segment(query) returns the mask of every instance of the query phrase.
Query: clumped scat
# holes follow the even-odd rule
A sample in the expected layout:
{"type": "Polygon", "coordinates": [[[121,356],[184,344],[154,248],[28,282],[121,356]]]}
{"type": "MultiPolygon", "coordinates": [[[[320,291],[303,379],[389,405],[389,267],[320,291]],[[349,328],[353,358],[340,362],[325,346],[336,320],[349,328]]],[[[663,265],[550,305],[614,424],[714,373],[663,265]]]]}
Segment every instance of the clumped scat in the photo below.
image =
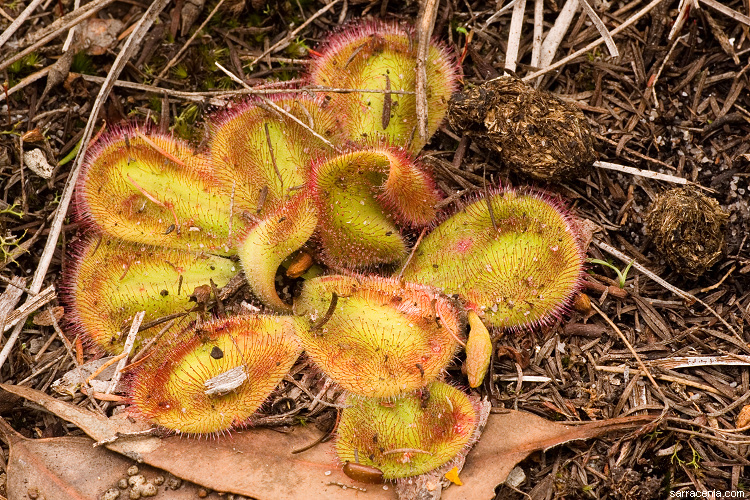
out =
{"type": "Polygon", "coordinates": [[[431,471],[457,458],[471,441],[478,420],[476,408],[464,393],[443,382],[435,382],[421,389],[387,400],[350,396],[339,421],[336,451],[342,463],[358,463],[381,470],[383,479],[390,480],[414,476],[431,471]]]}
{"type": "Polygon", "coordinates": [[[646,219],[647,229],[651,236],[658,251],[673,269],[691,279],[696,279],[721,258],[725,244],[725,229],[728,218],[728,214],[722,210],[717,201],[701,193],[696,187],[673,188],[659,195],[654,202],[646,219]]]}
{"type": "Polygon", "coordinates": [[[591,131],[582,112],[576,107],[561,100],[548,92],[534,89],[517,78],[502,77],[468,88],[452,97],[447,118],[452,128],[460,133],[465,133],[482,146],[496,152],[507,167],[535,180],[553,181],[572,177],[590,166],[595,159],[591,131]]]}

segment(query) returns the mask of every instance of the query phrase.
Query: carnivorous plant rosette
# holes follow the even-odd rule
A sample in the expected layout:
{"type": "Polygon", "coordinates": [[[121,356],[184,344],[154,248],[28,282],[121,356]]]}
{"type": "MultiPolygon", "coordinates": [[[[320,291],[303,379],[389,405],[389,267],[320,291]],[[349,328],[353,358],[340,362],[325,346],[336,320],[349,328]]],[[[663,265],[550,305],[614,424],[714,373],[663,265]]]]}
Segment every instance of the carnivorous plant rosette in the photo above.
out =
{"type": "MultiPolygon", "coordinates": [[[[114,354],[121,353],[134,314],[145,310],[144,324],[165,316],[182,313],[173,328],[180,328],[196,317],[191,296],[196,287],[210,285],[211,281],[221,288],[237,273],[238,265],[229,259],[216,255],[124,242],[104,234],[97,238],[89,237],[79,244],[74,252],[75,258],[66,279],[65,289],[72,309],[71,323],[74,329],[83,335],[96,350],[114,354]]],[[[157,332],[158,328],[140,331],[135,340],[135,348],[157,332]]]]}
{"type": "MultiPolygon", "coordinates": [[[[466,346],[469,385],[476,388],[484,378],[492,352],[490,329],[536,325],[561,312],[577,285],[583,260],[571,219],[546,197],[534,192],[498,191],[469,204],[436,225],[441,197],[429,173],[414,156],[425,144],[417,136],[413,72],[417,44],[410,27],[366,22],[333,36],[311,65],[310,84],[330,86],[319,99],[300,92],[247,101],[211,118],[206,150],[197,150],[178,140],[128,126],[106,137],[90,156],[78,187],[79,219],[89,222],[91,233],[80,246],[66,287],[77,328],[101,351],[119,354],[135,314],[145,310],[147,324],[180,314],[180,319],[150,350],[145,361],[129,376],[134,413],[172,431],[200,435],[221,433],[247,423],[302,352],[348,393],[348,407],[342,412],[336,448],[342,462],[375,467],[388,480],[429,472],[461,456],[474,435],[478,418],[472,402],[459,390],[441,381],[460,347],[466,346]],[[199,312],[189,298],[196,287],[222,288],[242,266],[250,292],[271,314],[210,319],[205,307],[199,312]],[[432,228],[415,249],[410,249],[417,229],[432,228]],[[285,277],[278,271],[296,256],[285,277]],[[404,268],[397,276],[383,275],[404,268]]],[[[428,130],[433,134],[443,119],[460,70],[440,44],[431,45],[427,62],[428,130]]],[[[136,340],[137,350],[151,331],[145,329],[136,340]]]]}
{"type": "Polygon", "coordinates": [[[230,213],[232,203],[230,190],[222,189],[208,158],[183,141],[159,134],[145,133],[134,127],[123,127],[104,137],[90,153],[82,171],[77,190],[77,216],[98,231],[125,241],[187,250],[196,252],[203,251],[225,255],[233,253],[234,243],[229,230],[234,227],[235,235],[244,224],[240,210],[230,213]]]}
{"type": "Polygon", "coordinates": [[[562,312],[578,288],[583,268],[583,256],[572,219],[548,197],[538,192],[522,192],[504,188],[467,204],[440,224],[424,238],[403,274],[405,280],[435,286],[449,294],[458,294],[466,300],[469,309],[475,311],[489,327],[516,328],[544,323],[562,312]]]}
{"type": "Polygon", "coordinates": [[[398,227],[420,227],[429,224],[437,214],[435,206],[440,199],[431,177],[405,153],[394,148],[379,147],[359,149],[327,158],[314,167],[311,175],[310,188],[320,220],[319,233],[324,261],[334,265],[349,268],[363,268],[379,264],[399,262],[407,255],[407,244],[398,227]]]}

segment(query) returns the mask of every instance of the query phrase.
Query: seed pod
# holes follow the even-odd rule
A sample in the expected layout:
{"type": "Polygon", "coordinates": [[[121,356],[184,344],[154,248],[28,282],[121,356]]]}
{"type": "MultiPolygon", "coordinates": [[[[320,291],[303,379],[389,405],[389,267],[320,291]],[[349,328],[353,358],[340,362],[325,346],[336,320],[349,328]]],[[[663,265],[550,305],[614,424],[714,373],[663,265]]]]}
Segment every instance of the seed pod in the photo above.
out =
{"type": "MultiPolygon", "coordinates": [[[[178,329],[196,317],[191,311],[195,305],[190,298],[194,289],[213,281],[216,286],[223,287],[239,270],[235,263],[226,258],[171,249],[124,243],[102,235],[101,239],[91,238],[84,241],[74,252],[72,269],[64,281],[72,313],[71,324],[74,330],[78,330],[97,348],[112,354],[117,354],[121,351],[133,317],[138,311],[145,311],[144,324],[163,316],[181,312],[187,314],[179,319],[173,329],[178,329]]],[[[136,347],[159,330],[149,329],[139,333],[136,339],[136,347]]]]}
{"type": "Polygon", "coordinates": [[[477,414],[469,398],[458,390],[442,382],[434,382],[427,387],[429,398],[425,401],[417,392],[396,397],[386,402],[380,399],[351,396],[347,399],[347,406],[342,412],[337,434],[336,451],[340,461],[352,463],[357,456],[361,465],[378,468],[386,480],[415,476],[436,469],[456,458],[463,452],[470,441],[477,425],[477,414]]]}
{"type": "Polygon", "coordinates": [[[572,220],[547,197],[537,192],[520,193],[512,190],[506,190],[489,195],[467,205],[439,225],[424,238],[402,276],[408,281],[427,284],[438,288],[449,294],[458,294],[466,300],[470,309],[476,310],[487,326],[513,328],[529,326],[548,321],[563,311],[578,287],[583,267],[583,256],[572,220]]]}
{"type": "Polygon", "coordinates": [[[244,424],[247,420],[265,400],[294,363],[301,351],[296,335],[300,323],[293,317],[255,315],[216,320],[175,333],[159,344],[145,363],[138,368],[133,378],[130,396],[134,411],[153,423],[176,432],[202,435],[219,433],[244,424]],[[223,353],[219,358],[213,355],[217,349],[223,353]]]}
{"type": "Polygon", "coordinates": [[[319,232],[325,260],[334,265],[352,268],[359,268],[398,261],[406,256],[406,246],[397,226],[418,227],[431,223],[436,214],[434,206],[440,199],[429,176],[423,171],[405,154],[394,149],[381,147],[354,151],[340,155],[314,166],[310,186],[320,218],[319,232]]]}
{"type": "Polygon", "coordinates": [[[470,309],[467,314],[470,329],[465,349],[466,353],[466,370],[470,387],[475,388],[481,385],[490,364],[492,355],[492,340],[489,332],[476,313],[470,309]]]}
{"type": "MultiPolygon", "coordinates": [[[[382,92],[331,93],[326,95],[333,107],[342,111],[349,136],[353,141],[374,144],[382,142],[403,145],[414,154],[425,146],[416,132],[416,98],[414,94],[389,93],[389,90],[415,92],[415,70],[418,44],[412,28],[392,23],[368,22],[353,25],[328,38],[324,46],[318,49],[320,56],[311,60],[310,77],[312,84],[337,88],[374,89],[382,92]]],[[[445,115],[451,94],[455,91],[460,69],[446,48],[435,42],[431,42],[426,63],[428,108],[428,135],[434,135],[445,115]]]]}
{"type": "Polygon", "coordinates": [[[125,128],[101,140],[87,157],[76,191],[78,217],[107,234],[125,241],[195,251],[207,251],[227,255],[233,253],[233,242],[229,229],[233,226],[236,234],[241,231],[244,223],[236,210],[230,223],[231,197],[222,191],[206,156],[194,153],[186,143],[166,136],[143,133],[137,129],[125,128]]]}
{"type": "Polygon", "coordinates": [[[385,278],[361,276],[326,276],[306,281],[300,296],[295,301],[295,313],[305,317],[308,328],[299,334],[307,354],[333,379],[352,393],[370,397],[388,397],[418,388],[434,380],[451,360],[462,337],[462,327],[457,309],[450,300],[428,287],[385,278]]]}
{"type": "Polygon", "coordinates": [[[356,463],[346,462],[342,469],[345,475],[354,480],[371,484],[378,484],[383,482],[383,472],[379,469],[375,467],[356,463]]]}

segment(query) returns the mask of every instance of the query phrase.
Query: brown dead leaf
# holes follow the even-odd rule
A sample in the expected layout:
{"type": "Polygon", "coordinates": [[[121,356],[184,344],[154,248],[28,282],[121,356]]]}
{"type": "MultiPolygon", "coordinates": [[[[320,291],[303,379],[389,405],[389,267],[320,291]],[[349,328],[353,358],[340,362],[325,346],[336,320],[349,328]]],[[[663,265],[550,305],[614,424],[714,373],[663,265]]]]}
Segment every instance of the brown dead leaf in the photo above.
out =
{"type": "Polygon", "coordinates": [[[102,55],[117,42],[117,38],[124,27],[124,23],[117,19],[112,18],[108,19],[90,18],[80,26],[82,26],[77,34],[80,46],[90,55],[102,55]]]}
{"type": "MultiPolygon", "coordinates": [[[[175,436],[163,438],[152,436],[123,437],[107,444],[110,449],[170,472],[177,476],[214,490],[246,495],[261,500],[308,500],[312,498],[325,498],[329,500],[350,500],[354,498],[391,500],[396,498],[394,487],[356,483],[344,475],[337,463],[332,442],[324,443],[298,454],[291,452],[317,440],[321,433],[310,427],[299,426],[286,433],[268,429],[250,429],[207,440],[175,436]]],[[[460,477],[465,485],[451,487],[443,492],[443,499],[450,500],[494,498],[494,487],[504,481],[510,470],[533,451],[552,447],[569,441],[592,438],[613,431],[628,429],[651,421],[654,417],[636,416],[578,425],[568,425],[551,422],[529,413],[510,410],[506,413],[490,415],[487,425],[479,442],[469,454],[460,477]]],[[[26,387],[0,384],[0,388],[28,399],[83,429],[88,435],[99,441],[115,438],[118,433],[130,433],[149,428],[146,424],[131,421],[125,416],[106,418],[26,387]]]]}
{"type": "Polygon", "coordinates": [[[530,356],[528,351],[519,351],[510,346],[502,345],[498,345],[496,351],[496,355],[498,359],[502,358],[506,356],[519,365],[523,369],[528,368],[530,361],[530,356]]]}
{"type": "Polygon", "coordinates": [[[654,417],[648,415],[619,418],[576,425],[556,423],[527,412],[508,410],[507,413],[491,414],[481,438],[469,455],[461,475],[464,486],[450,488],[443,493],[443,500],[461,500],[465,499],[480,500],[495,498],[494,490],[497,485],[504,482],[511,470],[532,452],[538,450],[545,450],[570,441],[589,439],[611,432],[629,429],[653,421],[654,417]]]}
{"type": "MultiPolygon", "coordinates": [[[[162,438],[151,436],[123,437],[107,445],[109,449],[170,472],[176,476],[214,490],[245,495],[261,500],[308,500],[312,498],[325,498],[329,500],[350,500],[357,498],[380,500],[395,500],[395,488],[383,489],[382,485],[363,485],[350,480],[337,465],[332,443],[326,443],[295,455],[290,452],[308,445],[320,438],[320,432],[313,428],[299,426],[287,434],[268,429],[251,429],[208,440],[173,436],[162,438]],[[350,489],[344,490],[340,484],[350,487],[365,488],[366,492],[350,489]]],[[[30,400],[65,420],[75,424],[96,441],[112,440],[119,433],[124,434],[137,432],[150,428],[146,423],[132,422],[125,416],[106,418],[27,387],[0,384],[0,388],[30,400]]]]}
{"type": "MultiPolygon", "coordinates": [[[[119,479],[127,477],[127,469],[134,464],[133,460],[100,447],[94,449],[92,440],[86,437],[63,437],[43,439],[28,439],[15,432],[4,420],[0,419],[0,438],[11,448],[6,468],[7,477],[6,490],[9,495],[8,500],[26,500],[35,494],[48,500],[84,500],[99,499],[109,488],[115,488],[119,479]]],[[[173,500],[194,500],[198,494],[198,486],[186,483],[179,490],[169,492],[168,496],[161,495],[157,498],[173,500]]],[[[159,475],[164,475],[163,471],[147,466],[139,466],[139,472],[150,482],[159,475]]]]}
{"type": "Polygon", "coordinates": [[[64,307],[60,306],[57,306],[50,309],[46,309],[38,313],[33,317],[32,321],[34,325],[41,326],[52,326],[55,322],[60,320],[64,314],[64,307]]]}
{"type": "Polygon", "coordinates": [[[44,136],[38,127],[35,128],[24,133],[22,136],[24,143],[40,143],[44,141],[44,136]]]}

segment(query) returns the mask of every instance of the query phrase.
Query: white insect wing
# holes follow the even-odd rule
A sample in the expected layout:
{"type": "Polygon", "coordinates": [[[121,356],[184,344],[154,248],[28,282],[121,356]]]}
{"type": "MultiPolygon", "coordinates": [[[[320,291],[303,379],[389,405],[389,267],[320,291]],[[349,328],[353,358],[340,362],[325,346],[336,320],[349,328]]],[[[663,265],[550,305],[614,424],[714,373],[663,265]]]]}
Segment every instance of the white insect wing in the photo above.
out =
{"type": "Polygon", "coordinates": [[[238,366],[211,378],[204,382],[205,391],[203,392],[208,396],[222,396],[238,388],[246,381],[248,377],[243,366],[238,366]]]}

